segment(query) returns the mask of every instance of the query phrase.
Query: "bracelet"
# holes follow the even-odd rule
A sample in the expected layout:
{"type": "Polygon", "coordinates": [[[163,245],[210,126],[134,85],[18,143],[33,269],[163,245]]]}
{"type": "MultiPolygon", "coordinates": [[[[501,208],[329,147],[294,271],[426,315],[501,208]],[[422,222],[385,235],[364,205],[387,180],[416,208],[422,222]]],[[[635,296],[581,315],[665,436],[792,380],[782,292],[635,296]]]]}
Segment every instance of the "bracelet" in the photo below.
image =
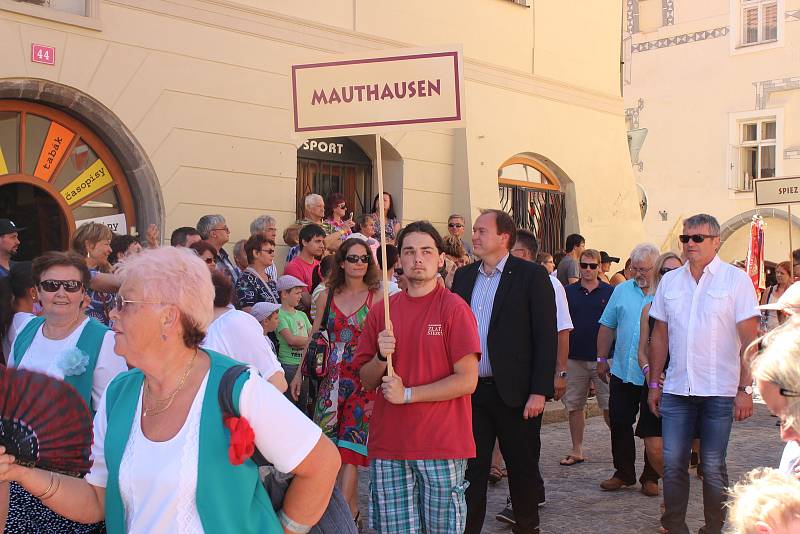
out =
{"type": "Polygon", "coordinates": [[[39,499],[42,501],[46,500],[54,496],[58,491],[60,489],[61,479],[60,475],[56,474],[55,477],[56,482],[55,486],[52,491],[49,495],[43,496],[39,499]]]}
{"type": "Polygon", "coordinates": [[[278,519],[285,529],[295,532],[299,534],[305,534],[309,532],[314,526],[307,526],[299,523],[288,517],[283,509],[280,509],[278,513],[278,519]]]}
{"type": "Polygon", "coordinates": [[[649,369],[649,364],[644,364],[646,365],[642,367],[642,373],[646,376],[649,369]]]}
{"type": "Polygon", "coordinates": [[[606,363],[608,359],[603,357],[597,357],[597,362],[600,363],[606,363]]]}
{"type": "Polygon", "coordinates": [[[411,403],[412,397],[412,388],[408,387],[407,386],[404,390],[404,404],[406,404],[411,403]]]}
{"type": "Polygon", "coordinates": [[[660,388],[660,386],[659,382],[650,382],[649,381],[648,386],[650,389],[656,389],[660,388]]]}
{"type": "Polygon", "coordinates": [[[50,476],[50,481],[49,485],[45,491],[41,495],[35,496],[34,495],[35,498],[40,500],[46,495],[50,492],[53,487],[55,480],[55,474],[52,472],[50,472],[51,478],[50,476]]]}

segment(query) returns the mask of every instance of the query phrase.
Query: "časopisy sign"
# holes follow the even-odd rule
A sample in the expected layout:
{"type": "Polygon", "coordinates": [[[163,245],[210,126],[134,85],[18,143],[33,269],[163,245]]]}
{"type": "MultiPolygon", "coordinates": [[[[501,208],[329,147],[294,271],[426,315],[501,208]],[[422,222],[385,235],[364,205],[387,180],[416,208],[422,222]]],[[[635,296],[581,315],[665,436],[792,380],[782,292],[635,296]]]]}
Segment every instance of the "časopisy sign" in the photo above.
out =
{"type": "Polygon", "coordinates": [[[331,61],[293,65],[291,74],[293,102],[293,130],[297,135],[324,132],[325,136],[402,129],[433,123],[452,128],[460,127],[464,118],[463,109],[461,52],[455,48],[445,49],[374,51],[369,55],[339,57],[331,61]]]}

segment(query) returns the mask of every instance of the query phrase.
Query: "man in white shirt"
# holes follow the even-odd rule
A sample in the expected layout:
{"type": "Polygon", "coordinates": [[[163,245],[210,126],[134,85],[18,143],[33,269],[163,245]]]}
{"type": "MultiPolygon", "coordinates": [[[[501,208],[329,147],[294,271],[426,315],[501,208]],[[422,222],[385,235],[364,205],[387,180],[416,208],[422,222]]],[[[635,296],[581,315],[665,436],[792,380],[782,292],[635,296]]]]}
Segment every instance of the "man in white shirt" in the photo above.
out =
{"type": "Polygon", "coordinates": [[[664,495],[665,511],[661,520],[663,527],[673,534],[689,534],[685,519],[689,495],[688,467],[692,439],[697,428],[701,442],[700,457],[704,472],[703,485],[705,525],[700,534],[720,534],[725,520],[724,502],[729,484],[725,459],[733,419],[740,421],[752,415],[753,405],[750,369],[742,360],[744,350],[757,336],[759,317],[755,292],[751,281],[745,272],[720,260],[717,255],[720,245],[720,227],[714,216],[699,214],[685,220],[680,238],[687,264],[664,275],[658,288],[649,315],[656,319],[651,338],[648,377],[650,409],[662,418],[664,461],[664,495]],[[667,370],[662,393],[657,384],[665,365],[667,370]]]}

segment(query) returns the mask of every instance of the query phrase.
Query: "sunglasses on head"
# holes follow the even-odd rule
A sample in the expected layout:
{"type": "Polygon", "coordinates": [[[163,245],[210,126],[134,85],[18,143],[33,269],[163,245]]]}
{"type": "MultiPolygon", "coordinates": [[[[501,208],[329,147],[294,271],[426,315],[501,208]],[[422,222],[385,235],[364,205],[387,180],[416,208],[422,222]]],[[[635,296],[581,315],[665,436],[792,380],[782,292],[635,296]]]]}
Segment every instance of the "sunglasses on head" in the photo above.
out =
{"type": "Polygon", "coordinates": [[[370,259],[370,255],[348,255],[344,258],[348,263],[355,264],[359,262],[366,264],[368,264],[370,259]]]}
{"type": "Polygon", "coordinates": [[[662,275],[662,276],[668,272],[669,272],[675,269],[675,268],[662,267],[659,271],[660,275],[662,275]]]}
{"type": "Polygon", "coordinates": [[[76,280],[42,280],[39,285],[42,291],[50,293],[57,292],[62,286],[66,292],[71,293],[79,292],[83,287],[83,282],[76,280]]]}
{"type": "Polygon", "coordinates": [[[583,269],[593,269],[591,270],[597,269],[598,265],[597,263],[592,263],[580,262],[580,267],[583,269]]]}
{"type": "Polygon", "coordinates": [[[448,227],[451,228],[463,228],[464,226],[463,224],[457,223],[448,223],[448,227]]]}
{"type": "Polygon", "coordinates": [[[706,239],[714,238],[719,236],[713,235],[700,234],[690,235],[682,234],[678,236],[681,243],[686,244],[691,240],[695,243],[702,243],[706,239]]]}

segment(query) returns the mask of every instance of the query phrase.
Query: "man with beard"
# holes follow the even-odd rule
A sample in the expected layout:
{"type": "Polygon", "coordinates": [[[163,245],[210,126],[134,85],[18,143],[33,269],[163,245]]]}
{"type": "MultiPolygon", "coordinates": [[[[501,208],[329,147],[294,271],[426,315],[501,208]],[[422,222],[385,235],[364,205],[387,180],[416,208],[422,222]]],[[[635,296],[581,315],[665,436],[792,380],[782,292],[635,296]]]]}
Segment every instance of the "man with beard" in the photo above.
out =
{"type": "Polygon", "coordinates": [[[13,221],[4,218],[0,220],[0,278],[8,277],[10,273],[11,263],[11,257],[17,254],[20,245],[20,241],[18,237],[18,232],[24,230],[24,228],[20,228],[15,225],[13,221]]]}

